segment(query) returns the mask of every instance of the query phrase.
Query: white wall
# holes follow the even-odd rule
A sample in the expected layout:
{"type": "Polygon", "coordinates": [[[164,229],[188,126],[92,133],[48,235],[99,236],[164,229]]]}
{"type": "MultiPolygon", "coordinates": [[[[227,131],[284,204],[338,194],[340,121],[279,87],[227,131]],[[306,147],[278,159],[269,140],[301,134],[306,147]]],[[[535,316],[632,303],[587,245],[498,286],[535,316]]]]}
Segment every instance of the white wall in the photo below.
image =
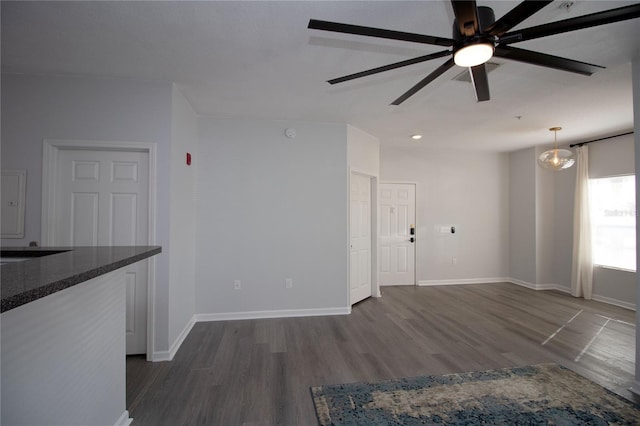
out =
{"type": "Polygon", "coordinates": [[[372,176],[378,177],[380,170],[380,144],[379,139],[351,125],[347,125],[348,154],[347,154],[349,166],[352,170],[372,176]]]}
{"type": "Polygon", "coordinates": [[[220,319],[234,316],[260,316],[316,313],[337,308],[346,313],[348,308],[347,263],[348,255],[347,126],[342,124],[268,121],[218,118],[199,118],[200,139],[196,177],[197,196],[196,277],[196,311],[203,319],[220,319]],[[294,127],[298,135],[292,139],[285,137],[284,129],[294,127]],[[285,278],[293,278],[293,288],[285,289],[285,278]],[[234,280],[241,280],[241,290],[234,290],[234,280]]]}
{"type": "Polygon", "coordinates": [[[555,177],[559,173],[537,166],[537,157],[549,148],[537,147],[535,150],[535,157],[533,161],[535,172],[535,235],[536,239],[535,243],[536,255],[535,259],[536,277],[536,284],[555,284],[553,272],[554,262],[555,230],[555,177]]]}
{"type": "Polygon", "coordinates": [[[589,164],[589,172],[590,178],[595,178],[608,177],[620,175],[631,175],[635,173],[634,154],[634,135],[631,134],[594,143],[588,144],[590,161],[589,164]]]}
{"type": "Polygon", "coordinates": [[[169,321],[168,340],[171,348],[177,346],[183,337],[182,333],[187,330],[195,311],[195,236],[196,232],[195,191],[195,169],[198,163],[197,145],[198,141],[198,132],[197,115],[174,83],[172,90],[172,121],[171,128],[172,134],[171,157],[170,212],[171,216],[169,262],[170,273],[169,304],[169,321]],[[192,162],[190,167],[186,163],[186,152],[191,154],[192,162]]]}
{"type": "Polygon", "coordinates": [[[381,151],[381,181],[398,181],[415,182],[417,186],[416,226],[417,274],[418,282],[422,284],[433,284],[448,280],[476,280],[481,281],[507,278],[509,269],[508,239],[509,223],[509,175],[508,154],[453,151],[424,148],[397,148],[382,146],[381,151]],[[457,232],[453,235],[443,235],[436,232],[437,227],[455,225],[457,232]],[[457,263],[451,261],[455,256],[457,263]]]}
{"type": "Polygon", "coordinates": [[[156,257],[155,332],[155,351],[165,351],[169,349],[168,334],[169,263],[170,197],[170,158],[172,111],[171,113],[172,88],[170,83],[82,77],[38,76],[11,74],[2,74],[1,112],[2,127],[1,168],[27,170],[25,238],[19,239],[2,240],[2,246],[23,246],[40,239],[42,175],[42,144],[44,139],[117,141],[149,142],[157,144],[156,244],[163,246],[163,253],[156,257]]]}
{"type": "Polygon", "coordinates": [[[509,154],[509,246],[509,272],[511,278],[530,284],[535,284],[537,272],[536,263],[537,256],[536,243],[536,198],[535,149],[532,148],[518,151],[509,154]]]}

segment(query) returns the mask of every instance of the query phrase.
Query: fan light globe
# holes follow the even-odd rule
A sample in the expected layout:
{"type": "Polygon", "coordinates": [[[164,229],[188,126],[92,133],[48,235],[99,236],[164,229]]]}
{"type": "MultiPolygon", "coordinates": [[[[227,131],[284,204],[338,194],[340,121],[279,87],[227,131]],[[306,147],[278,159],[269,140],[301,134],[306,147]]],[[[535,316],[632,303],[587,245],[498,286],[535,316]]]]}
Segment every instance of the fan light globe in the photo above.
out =
{"type": "Polygon", "coordinates": [[[462,67],[473,67],[485,63],[493,56],[494,50],[493,44],[489,43],[475,43],[461,48],[454,53],[454,60],[455,64],[462,67]]]}

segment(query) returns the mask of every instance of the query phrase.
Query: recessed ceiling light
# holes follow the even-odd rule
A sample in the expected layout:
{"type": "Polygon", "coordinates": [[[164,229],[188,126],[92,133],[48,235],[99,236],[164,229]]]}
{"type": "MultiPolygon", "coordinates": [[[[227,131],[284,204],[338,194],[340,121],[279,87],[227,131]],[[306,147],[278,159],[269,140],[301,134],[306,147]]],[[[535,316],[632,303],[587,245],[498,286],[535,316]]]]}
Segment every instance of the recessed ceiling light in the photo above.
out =
{"type": "Polygon", "coordinates": [[[422,137],[423,136],[419,134],[415,134],[410,137],[415,140],[420,140],[422,137]]]}

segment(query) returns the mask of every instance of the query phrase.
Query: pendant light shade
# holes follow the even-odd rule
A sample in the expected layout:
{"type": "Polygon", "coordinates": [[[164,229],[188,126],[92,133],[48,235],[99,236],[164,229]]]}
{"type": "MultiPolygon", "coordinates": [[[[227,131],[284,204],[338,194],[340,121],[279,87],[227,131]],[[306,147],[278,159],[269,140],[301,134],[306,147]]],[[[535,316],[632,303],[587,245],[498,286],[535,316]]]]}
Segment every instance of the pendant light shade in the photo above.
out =
{"type": "Polygon", "coordinates": [[[564,149],[552,149],[545,152],[539,156],[538,161],[541,166],[548,169],[557,170],[561,170],[566,169],[572,166],[575,161],[574,156],[572,151],[564,149]]]}
{"type": "Polygon", "coordinates": [[[554,132],[554,149],[548,150],[542,153],[538,158],[538,162],[541,167],[552,170],[561,170],[569,168],[575,163],[575,157],[572,151],[565,149],[557,149],[557,131],[563,129],[560,127],[551,127],[549,130],[554,132]]]}

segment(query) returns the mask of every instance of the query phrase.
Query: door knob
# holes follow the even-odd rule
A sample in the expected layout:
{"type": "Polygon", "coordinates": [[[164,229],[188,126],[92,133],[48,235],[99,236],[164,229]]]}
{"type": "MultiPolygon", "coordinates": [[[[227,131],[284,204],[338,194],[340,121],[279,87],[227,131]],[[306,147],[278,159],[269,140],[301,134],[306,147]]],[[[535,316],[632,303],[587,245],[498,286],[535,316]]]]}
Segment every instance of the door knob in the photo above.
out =
{"type": "Polygon", "coordinates": [[[411,243],[414,243],[415,242],[415,238],[413,237],[411,237],[410,240],[411,243]]]}

